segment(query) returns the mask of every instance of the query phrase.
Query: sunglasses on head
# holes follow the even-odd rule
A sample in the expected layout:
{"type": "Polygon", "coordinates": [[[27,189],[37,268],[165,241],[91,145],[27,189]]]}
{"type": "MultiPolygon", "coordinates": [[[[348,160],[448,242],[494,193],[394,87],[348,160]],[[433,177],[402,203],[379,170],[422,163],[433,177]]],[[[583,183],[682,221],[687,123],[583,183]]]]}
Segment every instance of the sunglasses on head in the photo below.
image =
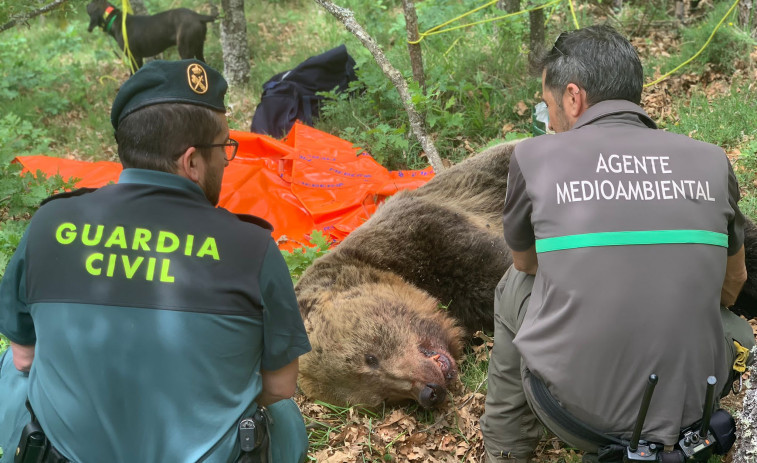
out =
{"type": "Polygon", "coordinates": [[[565,39],[571,32],[572,31],[563,31],[557,38],[554,43],[552,47],[553,51],[557,51],[560,55],[564,56],[568,55],[562,51],[560,47],[563,43],[565,39]]]}

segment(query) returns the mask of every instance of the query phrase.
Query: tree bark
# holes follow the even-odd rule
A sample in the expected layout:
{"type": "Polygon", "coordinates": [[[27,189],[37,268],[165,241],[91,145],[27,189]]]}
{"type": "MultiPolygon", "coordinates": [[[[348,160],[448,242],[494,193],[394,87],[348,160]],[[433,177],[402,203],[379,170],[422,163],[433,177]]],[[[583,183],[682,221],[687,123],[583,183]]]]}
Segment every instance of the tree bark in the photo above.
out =
{"type": "Polygon", "coordinates": [[[513,13],[519,11],[521,7],[520,4],[521,4],[520,0],[499,0],[495,6],[499,9],[504,10],[508,13],[513,13]]]}
{"type": "Polygon", "coordinates": [[[686,24],[688,16],[689,4],[689,0],[676,0],[675,5],[675,16],[681,23],[686,24]]]}
{"type": "Polygon", "coordinates": [[[249,82],[250,73],[249,52],[246,23],[244,8],[244,0],[221,0],[224,16],[221,23],[221,40],[224,64],[224,75],[231,85],[249,82]]]}
{"type": "Polygon", "coordinates": [[[748,32],[753,39],[757,39],[757,16],[755,13],[755,6],[753,0],[741,0],[739,4],[738,21],[739,24],[742,29],[748,32]]]}
{"type": "Polygon", "coordinates": [[[56,0],[43,7],[35,10],[34,10],[16,15],[9,20],[6,24],[0,26],[0,33],[15,26],[19,23],[24,23],[33,18],[53,10],[59,7],[69,0],[56,0]]]}
{"type": "Polygon", "coordinates": [[[408,115],[412,132],[420,143],[435,172],[440,172],[444,170],[444,166],[434,145],[424,126],[423,120],[413,105],[408,86],[401,73],[391,65],[377,43],[354,18],[354,13],[350,10],[336,5],[328,0],[314,0],[341,22],[352,33],[356,36],[371,53],[378,65],[398,90],[404,107],[408,115]]]}
{"type": "MultiPolygon", "coordinates": [[[[420,43],[408,43],[408,50],[414,79],[418,82],[420,87],[424,94],[426,89],[424,68],[423,63],[423,58],[420,43]]],[[[413,42],[418,41],[419,37],[416,9],[412,0],[403,0],[403,4],[408,41],[413,42]]]]}
{"type": "MultiPolygon", "coordinates": [[[[735,418],[737,426],[737,433],[738,437],[732,452],[732,463],[752,463],[757,461],[757,389],[752,385],[747,388],[743,401],[742,411],[736,413],[735,418]]],[[[746,384],[757,380],[757,362],[749,367],[750,379],[746,384]]],[[[757,352],[757,347],[751,351],[753,355],[757,352]]]]}
{"type": "Polygon", "coordinates": [[[532,71],[539,72],[537,68],[537,64],[544,50],[545,30],[544,9],[539,9],[529,12],[530,28],[529,51],[529,66],[532,71]]]}

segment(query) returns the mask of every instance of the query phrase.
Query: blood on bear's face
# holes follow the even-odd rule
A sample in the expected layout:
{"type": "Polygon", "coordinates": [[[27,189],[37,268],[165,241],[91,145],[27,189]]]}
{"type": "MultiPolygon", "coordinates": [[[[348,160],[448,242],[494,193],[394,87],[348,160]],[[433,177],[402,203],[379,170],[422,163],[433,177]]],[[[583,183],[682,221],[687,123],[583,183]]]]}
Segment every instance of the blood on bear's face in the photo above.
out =
{"type": "Polygon", "coordinates": [[[333,295],[333,299],[320,301],[318,311],[309,313],[306,324],[314,350],[301,358],[300,386],[307,395],[338,405],[378,406],[383,402],[390,403],[417,401],[422,407],[433,408],[445,402],[448,390],[456,383],[458,375],[456,360],[461,354],[462,329],[456,326],[454,321],[439,310],[437,301],[424,292],[410,286],[381,283],[366,283],[350,291],[333,295]]]}

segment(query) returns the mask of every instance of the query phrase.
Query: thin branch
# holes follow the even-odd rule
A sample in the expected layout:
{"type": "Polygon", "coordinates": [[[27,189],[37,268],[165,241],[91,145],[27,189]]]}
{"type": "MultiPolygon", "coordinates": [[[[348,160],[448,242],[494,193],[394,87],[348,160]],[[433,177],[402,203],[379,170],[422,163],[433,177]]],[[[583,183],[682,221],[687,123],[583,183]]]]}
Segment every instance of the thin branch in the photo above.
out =
{"type": "Polygon", "coordinates": [[[354,13],[350,10],[336,5],[328,0],[313,0],[343,23],[346,28],[357,37],[370,52],[381,69],[398,90],[404,107],[407,112],[412,132],[420,143],[434,171],[438,173],[444,170],[444,166],[434,145],[424,126],[423,119],[414,107],[408,85],[400,72],[392,66],[377,43],[354,18],[354,13]]]}
{"type": "Polygon", "coordinates": [[[53,10],[59,7],[69,0],[56,0],[51,3],[39,9],[19,14],[11,18],[11,20],[2,26],[0,26],[0,32],[2,32],[13,27],[19,23],[24,23],[31,19],[35,17],[53,10]]]}

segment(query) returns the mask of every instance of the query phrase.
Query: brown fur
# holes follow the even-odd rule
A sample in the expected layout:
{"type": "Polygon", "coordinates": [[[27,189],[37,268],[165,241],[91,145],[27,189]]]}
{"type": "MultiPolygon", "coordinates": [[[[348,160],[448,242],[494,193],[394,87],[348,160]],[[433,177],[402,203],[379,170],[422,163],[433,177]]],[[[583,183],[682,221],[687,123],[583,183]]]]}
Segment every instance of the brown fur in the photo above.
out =
{"type": "Polygon", "coordinates": [[[479,329],[492,330],[493,288],[512,260],[503,240],[501,215],[503,210],[509,160],[513,144],[503,144],[488,150],[435,176],[430,182],[417,190],[400,192],[382,205],[373,216],[328,254],[317,260],[305,273],[296,288],[301,310],[314,350],[300,359],[300,386],[308,396],[336,404],[360,404],[374,406],[386,401],[416,400],[425,406],[437,406],[455,379],[464,331],[456,325],[455,320],[463,324],[470,334],[479,329]],[[433,358],[438,353],[451,360],[446,372],[433,358]]]}

